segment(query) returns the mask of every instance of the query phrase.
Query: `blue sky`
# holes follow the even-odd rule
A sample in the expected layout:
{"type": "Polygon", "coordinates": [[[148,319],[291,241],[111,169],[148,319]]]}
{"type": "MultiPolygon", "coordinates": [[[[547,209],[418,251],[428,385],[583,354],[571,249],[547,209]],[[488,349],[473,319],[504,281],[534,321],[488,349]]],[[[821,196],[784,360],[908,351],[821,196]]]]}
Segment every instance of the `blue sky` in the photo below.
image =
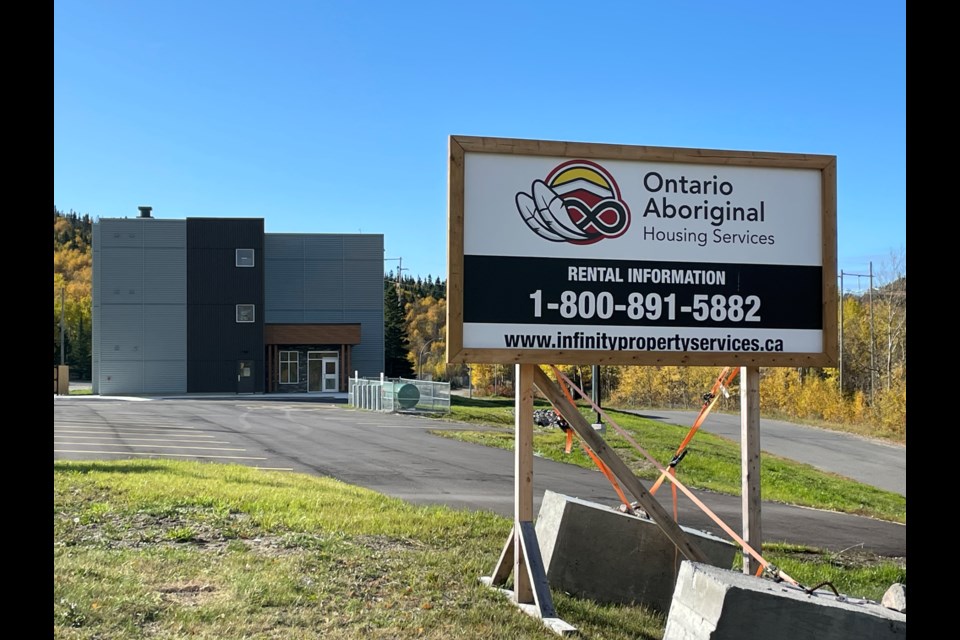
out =
{"type": "MultiPolygon", "coordinates": [[[[57,0],[54,4],[54,206],[98,217],[136,216],[138,205],[152,205],[154,217],[263,217],[266,232],[383,233],[387,271],[396,270],[401,257],[405,275],[446,278],[448,137],[463,135],[713,149],[837,155],[838,270],[853,274],[879,273],[906,259],[906,1],[809,1],[796,3],[754,1],[600,2],[368,2],[284,0],[185,1],[57,0]]],[[[845,290],[856,286],[856,278],[845,278],[845,290]]]]}

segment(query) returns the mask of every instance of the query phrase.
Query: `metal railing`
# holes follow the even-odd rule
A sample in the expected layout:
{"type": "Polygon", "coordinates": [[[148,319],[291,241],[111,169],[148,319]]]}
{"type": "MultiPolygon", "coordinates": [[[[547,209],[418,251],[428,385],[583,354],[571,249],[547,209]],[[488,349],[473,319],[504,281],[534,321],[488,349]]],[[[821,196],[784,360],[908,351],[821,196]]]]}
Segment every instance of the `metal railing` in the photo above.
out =
{"type": "Polygon", "coordinates": [[[415,412],[419,411],[450,412],[450,383],[399,378],[381,378],[364,378],[354,377],[349,379],[348,403],[357,408],[390,413],[404,411],[415,412]]]}

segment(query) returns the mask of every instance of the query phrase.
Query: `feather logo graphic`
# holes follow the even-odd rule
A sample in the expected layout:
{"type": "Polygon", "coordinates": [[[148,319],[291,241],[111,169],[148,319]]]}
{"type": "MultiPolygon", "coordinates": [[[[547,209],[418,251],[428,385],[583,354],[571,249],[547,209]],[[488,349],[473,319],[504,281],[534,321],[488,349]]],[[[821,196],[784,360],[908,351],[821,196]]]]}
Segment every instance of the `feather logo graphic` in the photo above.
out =
{"type": "Polygon", "coordinates": [[[625,233],[630,223],[630,213],[628,205],[622,201],[618,185],[608,171],[596,163],[585,160],[572,160],[560,164],[549,173],[545,180],[535,180],[531,185],[531,193],[516,193],[516,205],[523,220],[532,231],[545,240],[581,245],[589,245],[607,238],[615,238],[625,233]]]}

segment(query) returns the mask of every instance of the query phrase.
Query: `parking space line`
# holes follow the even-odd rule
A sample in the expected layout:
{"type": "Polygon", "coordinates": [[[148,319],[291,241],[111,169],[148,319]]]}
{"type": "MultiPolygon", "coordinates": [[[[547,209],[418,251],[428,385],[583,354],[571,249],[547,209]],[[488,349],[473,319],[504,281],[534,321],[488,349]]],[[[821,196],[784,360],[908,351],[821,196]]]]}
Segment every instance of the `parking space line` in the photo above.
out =
{"type": "Polygon", "coordinates": [[[230,460],[268,460],[264,457],[230,456],[198,454],[149,453],[133,452],[121,451],[123,452],[115,452],[95,450],[54,449],[54,453],[73,453],[130,456],[174,457],[197,458],[225,459],[230,460]]]}
{"type": "MultiPolygon", "coordinates": [[[[166,438],[148,438],[132,437],[130,438],[124,438],[124,441],[161,442],[167,443],[176,442],[186,442],[197,443],[198,439],[166,438]]],[[[88,434],[76,435],[62,435],[56,432],[54,435],[55,439],[68,439],[84,438],[94,440],[116,440],[116,436],[107,435],[101,436],[88,434]]],[[[230,441],[223,441],[207,440],[206,443],[213,444],[230,444],[230,441]]],[[[209,438],[213,436],[201,436],[205,438],[209,438]]]]}

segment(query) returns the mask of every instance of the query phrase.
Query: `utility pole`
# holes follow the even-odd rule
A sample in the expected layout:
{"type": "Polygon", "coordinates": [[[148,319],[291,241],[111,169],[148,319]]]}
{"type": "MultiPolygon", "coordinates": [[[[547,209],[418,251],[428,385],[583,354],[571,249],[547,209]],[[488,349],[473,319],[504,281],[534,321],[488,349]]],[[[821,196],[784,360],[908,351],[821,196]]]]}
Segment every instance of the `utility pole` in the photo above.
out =
{"type": "Polygon", "coordinates": [[[395,260],[398,261],[397,273],[396,284],[396,288],[398,299],[400,298],[401,286],[401,282],[402,272],[404,269],[402,266],[402,257],[397,258],[385,258],[384,261],[391,261],[395,260]]]}
{"type": "Polygon", "coordinates": [[[385,258],[384,261],[394,261],[394,260],[398,261],[397,274],[396,282],[399,287],[401,282],[402,272],[404,269],[402,266],[402,257],[397,258],[385,258]]]}
{"type": "MultiPolygon", "coordinates": [[[[873,270],[872,261],[869,264],[869,273],[865,274],[849,273],[845,274],[841,270],[841,289],[840,293],[841,311],[841,342],[840,346],[841,364],[842,365],[842,353],[843,348],[842,337],[842,311],[843,289],[843,275],[869,278],[868,298],[870,330],[870,401],[872,405],[874,399],[875,377],[875,347],[873,301],[873,270]]],[[[842,385],[842,367],[841,365],[841,392],[843,388],[842,385]]]]}
{"type": "Polygon", "coordinates": [[[839,360],[838,364],[839,368],[839,384],[841,396],[842,396],[844,391],[843,382],[843,336],[844,332],[843,325],[843,306],[844,300],[843,277],[843,271],[841,270],[839,278],[840,282],[839,305],[839,360]]]}
{"type": "Polygon", "coordinates": [[[875,362],[875,341],[874,324],[873,301],[873,270],[872,261],[869,264],[869,281],[870,285],[869,292],[870,330],[871,334],[870,350],[871,358],[871,406],[874,400],[875,378],[875,373],[876,369],[875,362]]]}
{"type": "Polygon", "coordinates": [[[61,365],[65,364],[65,306],[64,302],[65,298],[65,288],[62,284],[61,289],[61,307],[60,330],[60,356],[61,354],[60,363],[61,365]]]}
{"type": "Polygon", "coordinates": [[[600,365],[592,365],[591,378],[592,378],[591,391],[591,398],[593,402],[598,408],[596,415],[596,425],[602,425],[602,416],[599,410],[601,406],[600,368],[600,365]]]}
{"type": "Polygon", "coordinates": [[[439,338],[435,337],[428,340],[422,346],[419,351],[418,358],[418,366],[417,379],[422,381],[422,361],[424,352],[429,344],[438,339],[439,338]]]}

